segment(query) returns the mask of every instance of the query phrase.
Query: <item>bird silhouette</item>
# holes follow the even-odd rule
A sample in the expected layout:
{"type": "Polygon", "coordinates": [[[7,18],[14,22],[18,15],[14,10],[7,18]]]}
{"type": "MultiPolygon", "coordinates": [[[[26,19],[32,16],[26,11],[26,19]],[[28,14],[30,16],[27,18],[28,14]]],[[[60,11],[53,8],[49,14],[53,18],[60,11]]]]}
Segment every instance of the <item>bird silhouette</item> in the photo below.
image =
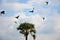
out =
{"type": "Polygon", "coordinates": [[[17,23],[16,20],[15,23],[17,23]]]}
{"type": "Polygon", "coordinates": [[[5,11],[1,11],[1,14],[5,14],[5,11]]]}
{"type": "Polygon", "coordinates": [[[44,20],[45,20],[44,16],[43,19],[44,20]]]}
{"type": "Polygon", "coordinates": [[[33,10],[29,11],[29,12],[33,13],[34,11],[34,7],[33,10]]]}
{"type": "Polygon", "coordinates": [[[17,18],[18,20],[19,17],[19,15],[14,18],[17,18]]]}
{"type": "Polygon", "coordinates": [[[48,5],[48,1],[46,1],[47,6],[48,5]]]}

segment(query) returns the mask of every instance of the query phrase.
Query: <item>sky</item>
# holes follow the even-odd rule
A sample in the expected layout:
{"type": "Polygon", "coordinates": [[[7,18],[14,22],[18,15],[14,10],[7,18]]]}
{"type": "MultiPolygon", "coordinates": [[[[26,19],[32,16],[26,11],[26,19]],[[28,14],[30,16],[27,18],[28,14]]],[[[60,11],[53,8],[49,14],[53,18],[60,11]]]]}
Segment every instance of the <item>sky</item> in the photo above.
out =
{"type": "MultiPolygon", "coordinates": [[[[33,23],[35,25],[36,33],[36,40],[60,40],[60,0],[0,0],[0,12],[4,10],[5,12],[5,14],[3,15],[0,14],[0,40],[25,40],[25,37],[21,34],[19,32],[16,28],[18,27],[20,23],[26,22],[33,23]],[[34,7],[34,13],[28,12],[33,9],[34,7]],[[18,16],[19,14],[19,18],[17,19],[14,17],[18,16]],[[48,5],[46,5],[46,1],[48,1],[48,5]],[[46,20],[43,20],[43,16],[45,19],[46,20]],[[17,23],[15,23],[16,20],[17,23]]],[[[33,40],[32,36],[29,34],[28,39],[29,40],[33,40]]]]}

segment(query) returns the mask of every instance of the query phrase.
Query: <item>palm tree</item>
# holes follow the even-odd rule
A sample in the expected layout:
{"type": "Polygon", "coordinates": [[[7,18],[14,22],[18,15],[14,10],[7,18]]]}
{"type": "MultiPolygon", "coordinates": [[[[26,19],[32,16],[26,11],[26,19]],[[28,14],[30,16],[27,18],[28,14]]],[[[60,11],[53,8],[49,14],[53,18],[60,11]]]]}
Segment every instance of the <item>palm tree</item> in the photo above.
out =
{"type": "Polygon", "coordinates": [[[27,40],[28,36],[28,34],[31,34],[34,40],[35,40],[36,36],[36,34],[35,36],[36,31],[34,27],[34,24],[29,23],[25,22],[23,23],[22,23],[18,26],[17,30],[19,30],[19,32],[25,36],[26,40],[27,40]]]}

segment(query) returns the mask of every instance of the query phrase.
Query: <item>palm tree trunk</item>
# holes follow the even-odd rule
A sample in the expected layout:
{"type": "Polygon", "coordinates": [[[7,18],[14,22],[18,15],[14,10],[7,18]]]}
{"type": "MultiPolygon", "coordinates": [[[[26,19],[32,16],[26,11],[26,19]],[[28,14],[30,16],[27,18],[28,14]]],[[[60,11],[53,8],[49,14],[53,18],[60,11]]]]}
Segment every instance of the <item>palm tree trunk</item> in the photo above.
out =
{"type": "Polygon", "coordinates": [[[26,34],[26,40],[28,40],[28,36],[26,34]]]}
{"type": "Polygon", "coordinates": [[[26,40],[28,40],[28,33],[26,29],[26,40]]]}

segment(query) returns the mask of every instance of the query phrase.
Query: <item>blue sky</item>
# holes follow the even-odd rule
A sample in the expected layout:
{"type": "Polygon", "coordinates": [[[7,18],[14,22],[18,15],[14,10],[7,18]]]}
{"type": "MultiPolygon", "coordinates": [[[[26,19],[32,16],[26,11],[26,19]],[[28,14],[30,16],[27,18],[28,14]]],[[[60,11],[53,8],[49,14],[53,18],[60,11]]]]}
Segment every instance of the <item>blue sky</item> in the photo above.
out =
{"type": "MultiPolygon", "coordinates": [[[[27,22],[35,24],[36,32],[37,30],[36,36],[36,40],[58,40],[60,37],[60,0],[0,0],[0,12],[4,10],[6,14],[2,15],[0,13],[0,40],[24,40],[25,39],[23,35],[18,32],[16,28],[17,28],[20,23],[27,22]],[[29,11],[33,9],[34,7],[34,13],[30,13],[29,11]],[[20,15],[19,19],[14,18],[18,15],[20,15]],[[48,1],[48,5],[46,5],[46,3],[44,2],[48,1]],[[13,23],[16,21],[17,21],[17,24],[13,23]],[[45,20],[43,20],[43,17],[45,17],[45,20]]],[[[30,34],[28,37],[29,40],[33,40],[30,34]]]]}

